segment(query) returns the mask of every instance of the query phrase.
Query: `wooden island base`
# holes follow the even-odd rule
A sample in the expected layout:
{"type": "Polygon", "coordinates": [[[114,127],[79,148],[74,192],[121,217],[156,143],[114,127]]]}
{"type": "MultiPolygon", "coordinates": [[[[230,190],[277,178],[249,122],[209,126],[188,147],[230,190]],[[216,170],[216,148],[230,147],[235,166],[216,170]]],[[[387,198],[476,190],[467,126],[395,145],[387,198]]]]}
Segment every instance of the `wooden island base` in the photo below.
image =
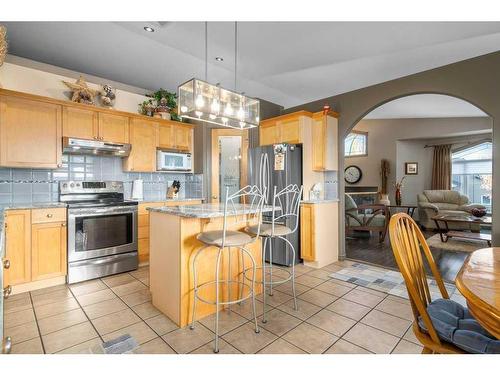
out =
{"type": "MultiPolygon", "coordinates": [[[[200,232],[212,230],[221,230],[223,226],[223,218],[194,218],[180,216],[163,212],[150,211],[150,290],[152,294],[152,304],[159,310],[181,327],[187,326],[191,319],[193,300],[192,252],[204,245],[195,238],[200,232]]],[[[204,251],[197,259],[198,284],[215,280],[215,267],[217,248],[213,247],[204,251]]],[[[231,248],[231,266],[232,280],[241,280],[242,261],[236,248],[231,248]]],[[[197,300],[196,319],[200,319],[211,314],[215,313],[215,306],[197,300]]],[[[254,257],[257,267],[261,267],[261,243],[259,239],[246,247],[254,257]]],[[[208,300],[215,301],[215,285],[209,285],[200,291],[200,296],[208,300]]],[[[228,272],[228,249],[225,248],[221,265],[221,280],[226,280],[228,272]]],[[[231,216],[228,220],[228,228],[232,230],[242,230],[245,226],[240,217],[236,220],[231,216]]],[[[239,291],[238,284],[231,286],[231,299],[238,295],[239,291]]],[[[228,288],[224,286],[220,290],[223,299],[227,300],[228,288]]],[[[244,259],[245,267],[250,267],[250,261],[248,257],[244,259]]],[[[256,294],[260,293],[261,287],[256,283],[256,294]]],[[[244,288],[244,295],[248,295],[248,289],[244,288]]],[[[244,303],[252,303],[250,299],[244,303]]],[[[247,275],[251,276],[251,271],[247,275]]]]}

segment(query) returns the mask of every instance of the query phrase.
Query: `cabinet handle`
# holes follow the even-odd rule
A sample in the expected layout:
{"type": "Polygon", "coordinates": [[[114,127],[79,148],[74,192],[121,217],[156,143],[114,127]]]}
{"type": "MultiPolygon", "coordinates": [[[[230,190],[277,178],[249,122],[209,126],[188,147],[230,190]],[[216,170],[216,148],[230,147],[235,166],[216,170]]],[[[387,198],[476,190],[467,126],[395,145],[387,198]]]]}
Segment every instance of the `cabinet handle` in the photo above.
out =
{"type": "Polygon", "coordinates": [[[12,340],[10,336],[8,336],[3,339],[2,348],[2,353],[4,354],[8,354],[11,352],[12,344],[12,340]]]}
{"type": "Polygon", "coordinates": [[[57,167],[60,168],[62,167],[62,164],[58,163],[60,164],[57,164],[57,167]]]}
{"type": "Polygon", "coordinates": [[[3,289],[3,293],[4,299],[7,299],[10,295],[12,292],[12,287],[13,286],[9,285],[3,289]]]}
{"type": "Polygon", "coordinates": [[[62,227],[66,227],[66,223],[62,223],[61,225],[62,227]]]}
{"type": "Polygon", "coordinates": [[[9,269],[10,267],[10,260],[6,259],[3,261],[3,265],[4,269],[9,269]]]}
{"type": "Polygon", "coordinates": [[[50,214],[50,213],[45,216],[48,218],[52,218],[53,216],[53,214],[50,214]]]}

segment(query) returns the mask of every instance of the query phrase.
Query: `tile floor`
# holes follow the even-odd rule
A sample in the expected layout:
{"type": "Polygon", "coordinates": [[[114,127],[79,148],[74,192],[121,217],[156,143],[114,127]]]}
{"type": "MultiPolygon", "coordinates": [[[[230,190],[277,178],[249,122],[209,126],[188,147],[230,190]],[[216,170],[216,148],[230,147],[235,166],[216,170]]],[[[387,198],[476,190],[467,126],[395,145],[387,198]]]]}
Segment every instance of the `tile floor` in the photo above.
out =
{"type": "MultiPolygon", "coordinates": [[[[343,281],[331,279],[327,275],[349,265],[349,260],[330,265],[319,271],[302,265],[296,267],[297,275],[298,311],[294,311],[290,285],[286,284],[275,288],[273,296],[268,297],[267,324],[259,323],[262,332],[255,334],[251,318],[251,304],[235,305],[231,313],[225,312],[221,314],[220,329],[222,336],[220,342],[220,353],[323,353],[327,354],[344,353],[420,353],[422,348],[411,331],[412,313],[407,300],[343,281]]],[[[140,344],[137,353],[212,353],[214,317],[210,316],[198,322],[193,332],[188,328],[178,329],[175,324],[153,307],[148,289],[149,279],[147,266],[136,271],[67,286],[63,285],[12,296],[5,302],[5,334],[13,338],[13,353],[87,353],[98,344],[128,333],[140,344]]],[[[257,307],[258,315],[262,314],[262,296],[258,296],[257,307]]]]}

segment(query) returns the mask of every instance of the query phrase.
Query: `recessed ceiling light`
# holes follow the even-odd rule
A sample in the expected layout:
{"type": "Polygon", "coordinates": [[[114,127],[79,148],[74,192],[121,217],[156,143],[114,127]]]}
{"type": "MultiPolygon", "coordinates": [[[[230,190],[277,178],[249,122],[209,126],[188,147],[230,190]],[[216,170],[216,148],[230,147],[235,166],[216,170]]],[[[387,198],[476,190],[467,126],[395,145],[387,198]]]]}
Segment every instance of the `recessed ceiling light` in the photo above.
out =
{"type": "Polygon", "coordinates": [[[224,60],[223,57],[216,57],[215,60],[221,62],[224,60]]]}
{"type": "Polygon", "coordinates": [[[148,32],[153,32],[155,31],[152,27],[146,26],[145,25],[144,30],[148,32]]]}

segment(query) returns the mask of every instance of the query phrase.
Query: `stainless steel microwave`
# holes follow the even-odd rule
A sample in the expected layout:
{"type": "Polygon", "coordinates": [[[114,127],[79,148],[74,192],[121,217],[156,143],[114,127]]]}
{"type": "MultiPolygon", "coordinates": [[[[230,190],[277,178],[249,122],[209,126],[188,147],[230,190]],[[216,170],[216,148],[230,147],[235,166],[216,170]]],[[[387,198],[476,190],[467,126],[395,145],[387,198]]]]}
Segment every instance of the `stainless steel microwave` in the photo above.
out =
{"type": "Polygon", "coordinates": [[[157,150],[157,171],[167,171],[188,172],[192,172],[192,157],[191,153],[184,153],[180,152],[170,151],[157,150]]]}

